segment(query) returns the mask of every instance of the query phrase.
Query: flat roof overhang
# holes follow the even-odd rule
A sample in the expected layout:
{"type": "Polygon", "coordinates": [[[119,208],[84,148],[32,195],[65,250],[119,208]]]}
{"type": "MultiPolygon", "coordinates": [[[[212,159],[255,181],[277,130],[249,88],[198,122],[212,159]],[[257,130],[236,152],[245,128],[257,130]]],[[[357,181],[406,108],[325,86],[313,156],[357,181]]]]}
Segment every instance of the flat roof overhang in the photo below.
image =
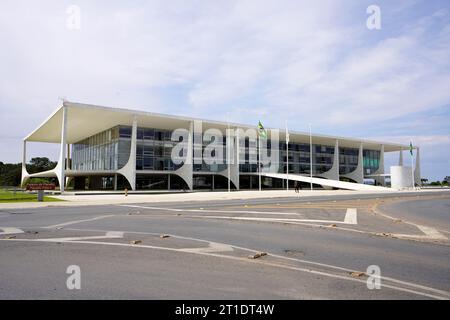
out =
{"type": "MultiPolygon", "coordinates": [[[[68,144],[73,144],[93,135],[111,128],[118,125],[131,125],[136,116],[138,127],[146,127],[160,129],[168,129],[173,130],[179,128],[188,128],[191,121],[202,121],[203,130],[214,128],[218,129],[224,132],[230,124],[230,128],[255,129],[256,126],[208,120],[177,116],[119,108],[114,108],[66,101],[56,110],[37,128],[34,131],[24,138],[25,141],[36,142],[59,143],[61,136],[63,106],[67,108],[67,123],[66,140],[68,144]]],[[[336,140],[339,140],[339,147],[359,148],[360,143],[363,143],[365,149],[380,150],[383,144],[385,152],[399,151],[409,149],[408,145],[375,141],[371,140],[316,134],[312,134],[313,144],[321,144],[334,146],[336,140]]],[[[290,138],[290,142],[309,143],[309,133],[293,131],[289,131],[290,138]]],[[[285,130],[280,128],[279,133],[280,142],[285,140],[285,130]]]]}

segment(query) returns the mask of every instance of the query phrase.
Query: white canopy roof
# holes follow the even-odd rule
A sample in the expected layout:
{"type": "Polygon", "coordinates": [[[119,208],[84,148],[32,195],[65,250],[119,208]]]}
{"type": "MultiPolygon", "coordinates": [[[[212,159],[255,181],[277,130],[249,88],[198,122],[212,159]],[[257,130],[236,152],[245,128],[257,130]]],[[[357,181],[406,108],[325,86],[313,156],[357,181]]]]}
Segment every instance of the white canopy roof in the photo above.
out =
{"type": "MultiPolygon", "coordinates": [[[[55,111],[36,129],[25,138],[26,141],[60,143],[62,120],[62,110],[63,106],[67,108],[67,143],[72,144],[98,133],[118,125],[131,125],[135,116],[137,118],[138,126],[143,127],[162,129],[167,129],[188,128],[191,121],[198,120],[203,121],[203,129],[214,128],[224,130],[228,127],[228,123],[224,122],[161,114],[127,109],[106,107],[94,105],[70,102],[66,102],[55,111]]],[[[317,144],[334,145],[337,138],[341,147],[349,147],[358,148],[361,141],[366,149],[380,150],[383,144],[386,152],[404,150],[410,147],[405,145],[361,139],[333,136],[313,134],[313,143],[317,144]]],[[[302,142],[309,143],[309,133],[290,131],[290,142],[302,142]]],[[[231,127],[237,127],[245,129],[256,127],[254,126],[233,123],[229,123],[231,127]]],[[[285,138],[285,130],[280,128],[280,139],[282,142],[285,138]]]]}

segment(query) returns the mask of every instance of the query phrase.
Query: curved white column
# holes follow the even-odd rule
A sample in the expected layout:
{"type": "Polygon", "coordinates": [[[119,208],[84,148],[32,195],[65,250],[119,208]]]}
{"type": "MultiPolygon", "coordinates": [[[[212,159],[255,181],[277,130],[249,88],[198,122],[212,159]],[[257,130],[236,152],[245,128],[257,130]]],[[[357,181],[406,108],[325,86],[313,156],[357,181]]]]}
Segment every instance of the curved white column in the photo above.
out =
{"type": "Polygon", "coordinates": [[[398,166],[403,166],[403,152],[402,148],[399,152],[399,157],[398,166]]]}
{"type": "MultiPolygon", "coordinates": [[[[227,166],[230,166],[230,180],[238,191],[239,189],[239,128],[235,128],[233,136],[227,135],[227,144],[226,143],[227,152],[226,154],[228,155],[228,148],[232,148],[233,151],[230,157],[230,163],[228,163],[228,156],[227,158],[227,166]],[[230,144],[228,141],[231,141],[230,144]]],[[[218,174],[227,178],[228,180],[228,168],[218,173],[218,174]]]]}
{"type": "MultiPolygon", "coordinates": [[[[380,157],[379,162],[379,168],[372,174],[375,175],[385,174],[384,163],[384,145],[381,145],[380,157]]],[[[385,177],[383,176],[378,176],[380,177],[375,177],[375,181],[382,184],[384,187],[385,185],[385,177]]]]}
{"type": "Polygon", "coordinates": [[[60,191],[62,194],[65,190],[65,172],[66,166],[65,159],[66,151],[67,117],[68,107],[63,104],[62,109],[62,116],[61,131],[60,152],[59,159],[56,167],[52,170],[55,174],[59,182],[60,187],[60,191]]]}
{"type": "Polygon", "coordinates": [[[332,180],[339,180],[339,145],[338,140],[336,140],[335,145],[333,161],[333,164],[331,169],[321,174],[318,174],[319,177],[321,177],[332,180]]]}
{"type": "Polygon", "coordinates": [[[132,127],[130,154],[128,161],[124,166],[116,171],[125,177],[129,183],[133,191],[136,190],[136,157],[137,135],[137,117],[135,116],[133,120],[132,127]]]}
{"type": "Polygon", "coordinates": [[[194,126],[193,122],[190,122],[189,126],[188,135],[187,150],[186,157],[181,167],[173,172],[169,173],[175,174],[182,178],[186,183],[188,186],[189,190],[193,190],[193,126],[194,126]]]}
{"type": "Polygon", "coordinates": [[[345,177],[353,180],[361,184],[364,182],[364,172],[363,153],[363,143],[360,143],[359,151],[358,156],[358,164],[355,170],[347,174],[343,174],[342,177],[345,177]]]}
{"type": "Polygon", "coordinates": [[[23,140],[23,145],[22,162],[21,181],[21,186],[23,186],[25,182],[29,179],[30,174],[27,172],[26,165],[26,140],[23,140]]]}
{"type": "Polygon", "coordinates": [[[415,165],[414,176],[415,184],[419,185],[420,186],[422,185],[420,169],[420,156],[419,147],[417,147],[416,150],[416,161],[415,165]]]}

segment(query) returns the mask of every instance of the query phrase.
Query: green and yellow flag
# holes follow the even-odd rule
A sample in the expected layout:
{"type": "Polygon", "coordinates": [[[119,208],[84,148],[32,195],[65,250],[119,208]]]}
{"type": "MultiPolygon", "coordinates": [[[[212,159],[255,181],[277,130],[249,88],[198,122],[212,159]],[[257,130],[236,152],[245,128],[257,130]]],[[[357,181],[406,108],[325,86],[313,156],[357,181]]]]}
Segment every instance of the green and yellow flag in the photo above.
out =
{"type": "Polygon", "coordinates": [[[263,138],[267,138],[267,133],[264,127],[261,122],[260,120],[258,123],[258,130],[259,136],[263,138]]]}

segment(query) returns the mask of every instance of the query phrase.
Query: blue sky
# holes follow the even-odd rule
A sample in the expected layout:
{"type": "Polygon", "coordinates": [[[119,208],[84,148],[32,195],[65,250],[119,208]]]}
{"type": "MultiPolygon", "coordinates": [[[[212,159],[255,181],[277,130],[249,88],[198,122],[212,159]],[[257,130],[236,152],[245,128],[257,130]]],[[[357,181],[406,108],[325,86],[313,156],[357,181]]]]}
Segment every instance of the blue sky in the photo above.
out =
{"type": "MultiPolygon", "coordinates": [[[[21,139],[47,117],[59,104],[59,96],[74,101],[214,119],[250,123],[260,120],[268,127],[283,127],[287,118],[291,129],[306,131],[312,122],[313,132],[393,141],[407,144],[410,140],[421,147],[422,176],[435,180],[450,174],[450,3],[446,1],[350,1],[173,1],[15,1],[3,0],[0,12],[0,71],[0,113],[3,124],[0,128],[0,162],[19,162],[21,158],[21,139]],[[381,8],[381,30],[368,30],[366,7],[374,4],[381,8]],[[77,5],[81,11],[81,29],[76,31],[66,27],[68,5],[77,5]]],[[[56,159],[57,147],[43,144],[30,144],[30,157],[47,154],[56,159]]],[[[396,155],[388,157],[388,164],[395,163],[396,155]]]]}

